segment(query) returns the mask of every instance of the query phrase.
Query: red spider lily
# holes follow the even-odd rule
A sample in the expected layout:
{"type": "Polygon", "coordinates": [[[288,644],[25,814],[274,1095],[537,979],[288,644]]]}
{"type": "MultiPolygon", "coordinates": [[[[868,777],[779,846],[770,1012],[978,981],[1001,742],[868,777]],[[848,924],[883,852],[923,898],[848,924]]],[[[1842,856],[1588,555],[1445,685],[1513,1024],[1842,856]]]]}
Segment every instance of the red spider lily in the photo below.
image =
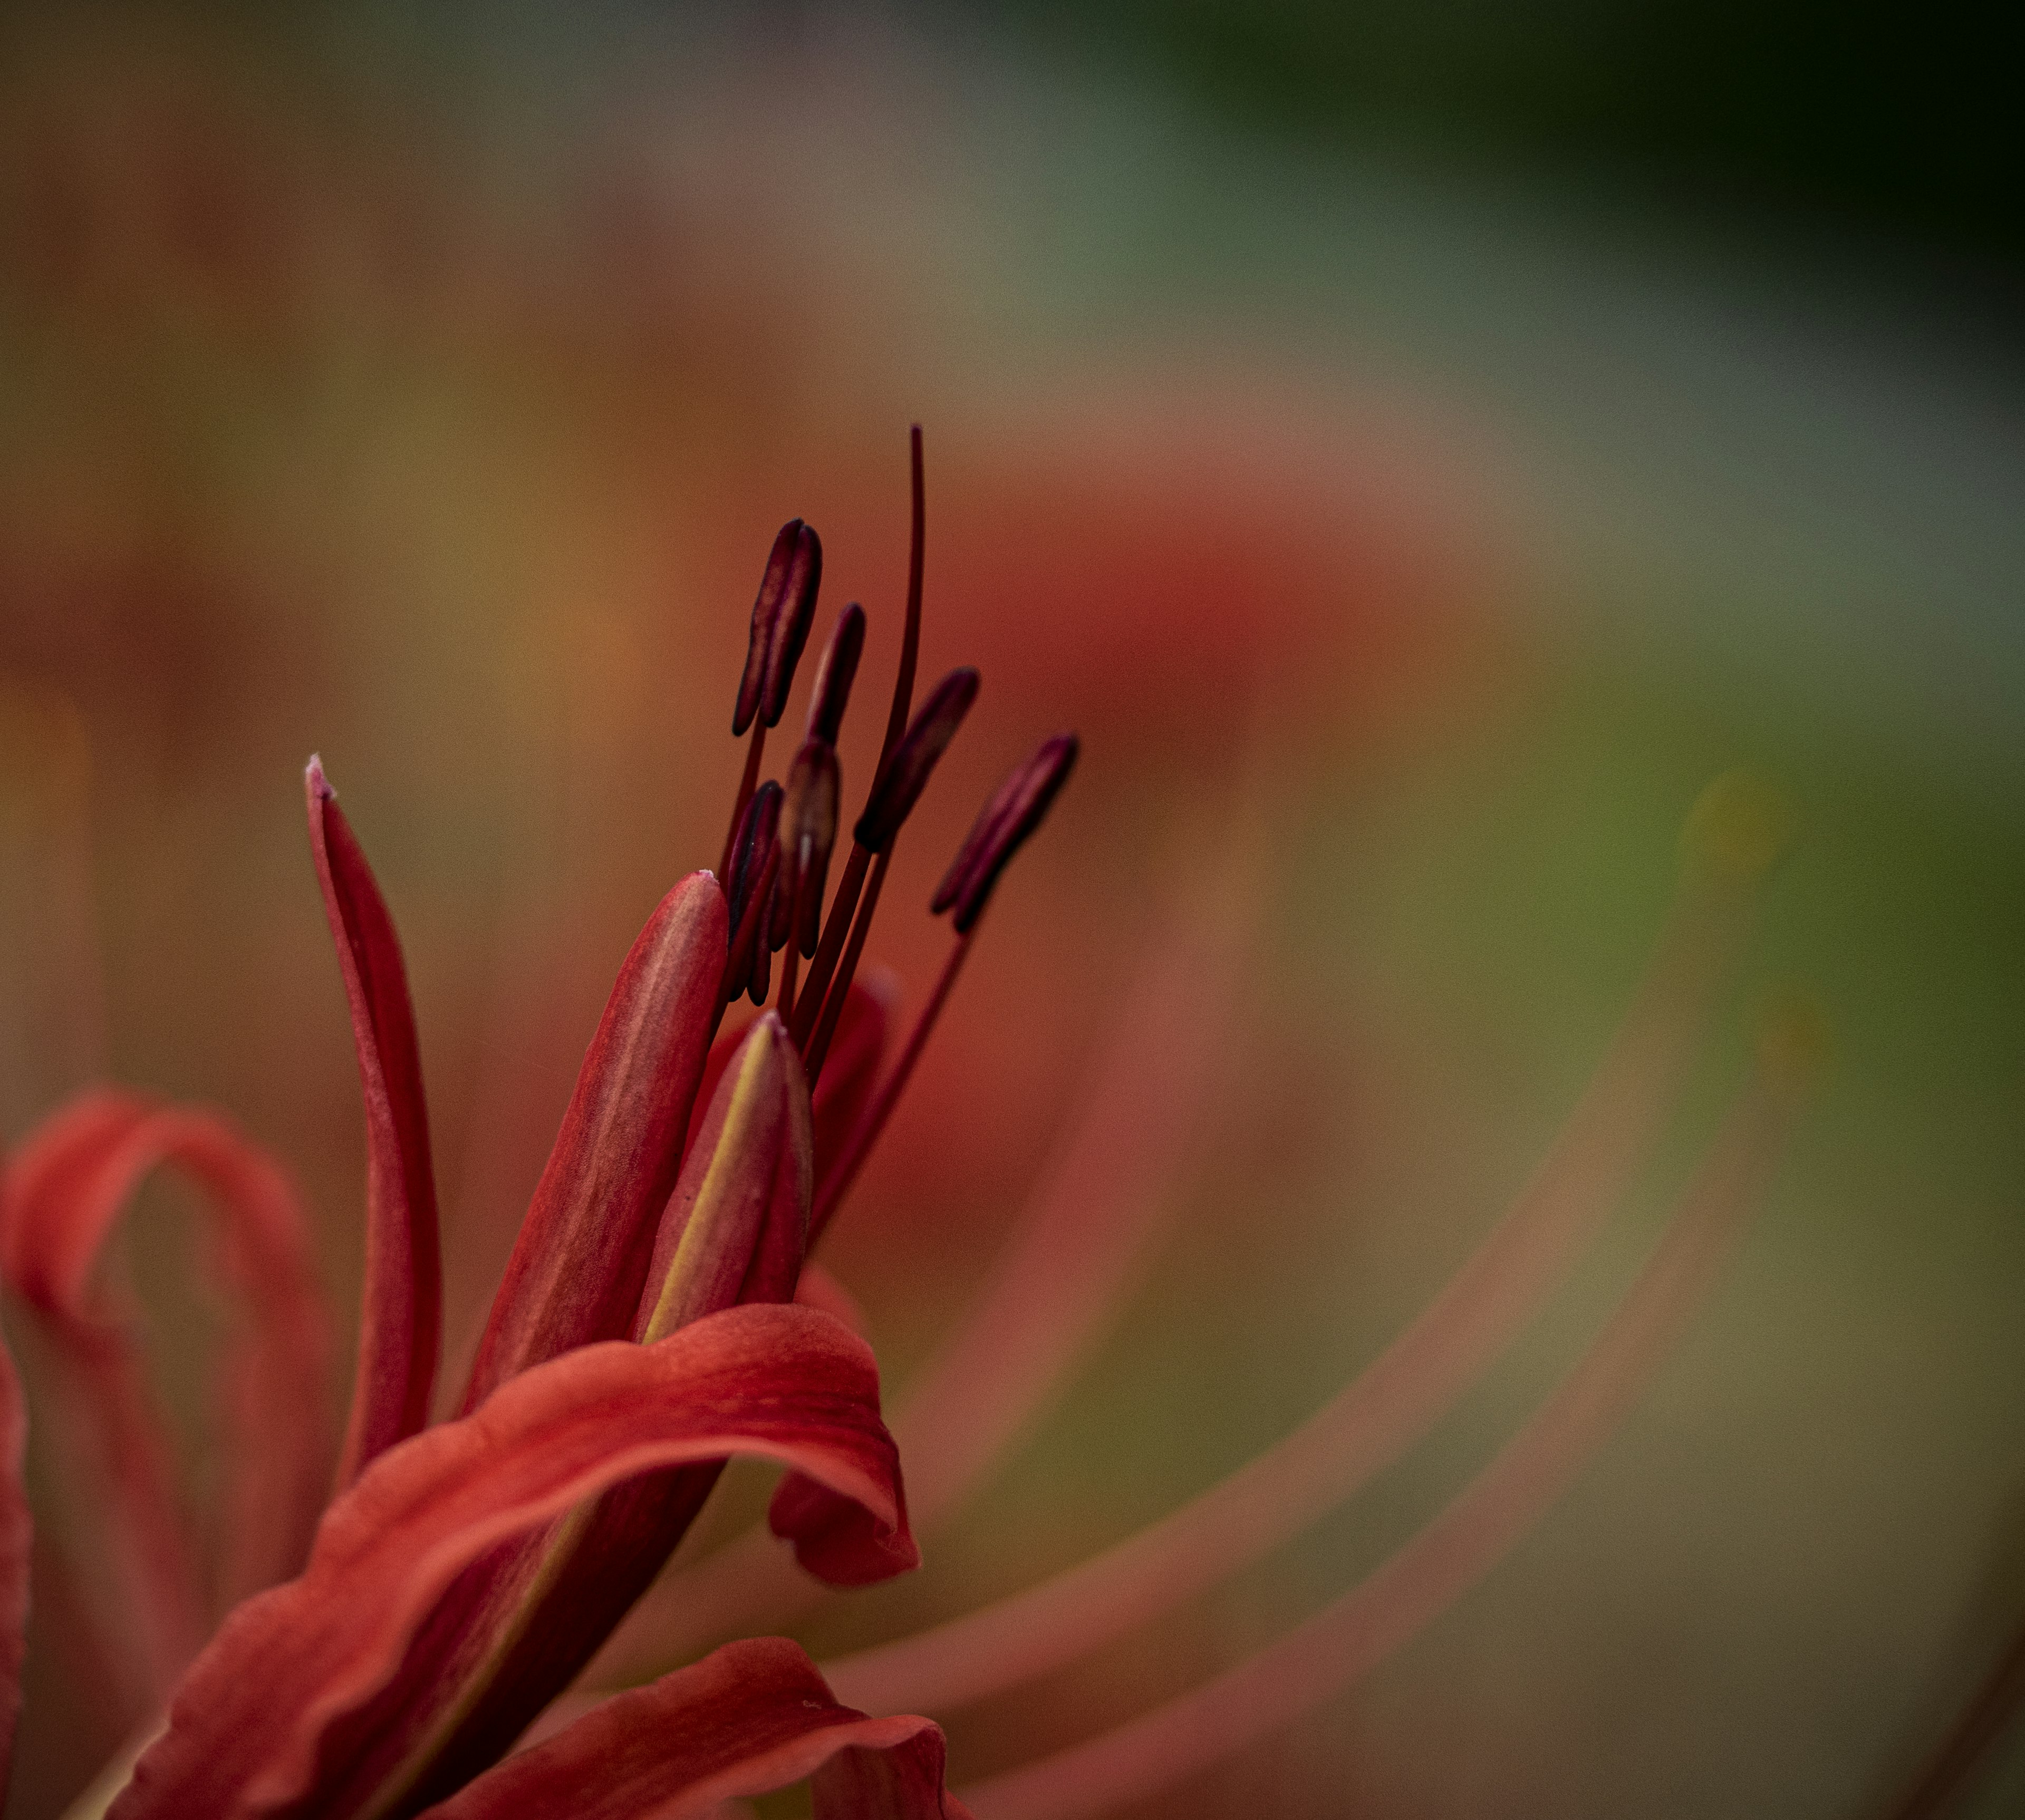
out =
{"type": "MultiPolygon", "coordinates": [[[[349,1004],[365,1102],[367,1174],[364,1311],[350,1415],[329,1506],[318,1410],[327,1341],[293,1194],[280,1169],[224,1119],[108,1090],[84,1095],[30,1136],[5,1171],[0,1266],[44,1326],[75,1407],[64,1428],[76,1481],[103,1492],[101,1545],[80,1582],[108,1608],[97,1628],[133,1664],[130,1705],[167,1711],[108,1808],[114,1816],[687,1814],[811,1776],[819,1815],[962,1815],[943,1786],[942,1734],[926,1719],[873,1718],[839,1704],[798,1648],[779,1639],[735,1644],[612,1703],[502,1766],[530,1721],[571,1682],[669,1558],[733,1454],[788,1465],[770,1522],[805,1569],[832,1586],[862,1585],[917,1565],[895,1446],[883,1423],[870,1350],[832,1314],[795,1301],[807,1252],[906,1084],[1005,860],[1037,824],[1075,757],[1072,738],[1049,741],[987,808],[936,903],[957,908],[957,941],[940,984],[883,1084],[884,1004],[853,979],[897,834],[978,690],[975,671],[955,672],[909,717],[921,611],[920,442],[916,435],[914,565],[888,737],[826,921],[819,912],[836,820],[834,738],[864,631],[857,608],[843,616],[818,684],[792,797],[757,780],[766,731],[778,723],[815,604],[821,545],[798,520],[784,530],[761,586],[734,729],[755,728],[722,869],[685,878],[658,905],[623,965],[479,1343],[455,1418],[430,1427],[441,1293],[428,1122],[408,989],[392,921],[318,760],[305,780],[311,842],[349,1004]],[[139,1180],[162,1162],[190,1173],[216,1209],[218,1271],[251,1316],[227,1363],[224,1419],[232,1456],[220,1591],[237,1605],[206,1644],[204,1597],[127,1325],[92,1281],[94,1261],[139,1180]],[[721,1018],[741,993],[763,1006],[785,947],[777,1007],[719,1041],[721,1018]]],[[[9,1359],[0,1377],[0,1720],[11,1737],[28,1558],[17,1469],[23,1425],[9,1359]]]]}

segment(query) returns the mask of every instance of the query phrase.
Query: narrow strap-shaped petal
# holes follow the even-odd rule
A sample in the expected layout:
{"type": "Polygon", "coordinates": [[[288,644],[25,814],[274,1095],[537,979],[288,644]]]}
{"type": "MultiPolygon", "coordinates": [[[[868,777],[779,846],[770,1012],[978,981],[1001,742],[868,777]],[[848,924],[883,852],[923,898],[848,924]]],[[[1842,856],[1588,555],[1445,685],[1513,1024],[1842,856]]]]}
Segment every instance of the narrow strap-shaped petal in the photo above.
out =
{"type": "Polygon", "coordinates": [[[658,1340],[699,1317],[743,1300],[774,1301],[790,1299],[800,1269],[813,1185],[813,1149],[809,1101],[799,1056],[780,1018],[769,1011],[752,1026],[737,1050],[737,1064],[722,1078],[663,1213],[631,1336],[645,1343],[658,1340]],[[749,1272],[756,1272],[751,1293],[741,1296],[749,1272]]]}
{"type": "Polygon", "coordinates": [[[430,1813],[432,1820],[704,1820],[723,1802],[770,1792],[813,1775],[816,1820],[968,1820],[965,1808],[943,1786],[944,1741],[939,1728],[923,1717],[871,1718],[837,1703],[803,1651],[785,1638],[761,1638],[731,1643],[696,1664],[602,1704],[550,1739],[507,1760],[430,1813]]]}
{"type": "Polygon", "coordinates": [[[373,874],[316,758],[311,759],[305,780],[311,842],[349,1007],[365,1112],[367,1172],[365,1260],[358,1355],[351,1411],[336,1479],[340,1489],[377,1454],[427,1425],[440,1341],[442,1295],[437,1211],[424,1097],[412,1007],[398,937],[373,874]]]}
{"type": "MultiPolygon", "coordinates": [[[[820,1081],[812,1096],[816,1185],[818,1190],[871,1095],[878,1077],[899,991],[898,977],[884,967],[866,968],[849,989],[820,1081]]],[[[745,1033],[743,1026],[718,1036],[711,1049],[694,1103],[684,1154],[693,1147],[722,1074],[745,1033]]]]}
{"type": "Polygon", "coordinates": [[[51,1117],[18,1151],[8,1171],[1,1262],[9,1284],[41,1316],[63,1379],[61,1419],[50,1426],[68,1489],[104,1534],[106,1572],[93,1576],[101,1621],[143,1650],[142,1677],[127,1699],[158,1699],[208,1627],[157,1412],[145,1392],[138,1352],[124,1323],[92,1290],[92,1269],[123,1206],[153,1169],[173,1163],[201,1187],[215,1214],[210,1268],[243,1304],[248,1318],[222,1361],[219,1418],[230,1467],[218,1586],[234,1600],[288,1575],[299,1565],[323,1494],[329,1455],[323,1421],[329,1342],[299,1201],[277,1164],[218,1114],[162,1106],[137,1095],[102,1090],[83,1095],[51,1117]]]}
{"type": "Polygon", "coordinates": [[[13,1743],[21,1699],[21,1676],[28,1605],[33,1533],[31,1516],[21,1479],[26,1436],[26,1413],[17,1373],[3,1335],[0,1337],[0,1809],[4,1809],[13,1743]]]}
{"type": "Polygon", "coordinates": [[[700,1078],[721,1009],[719,994],[728,939],[726,900],[714,876],[699,871],[678,883],[659,904],[623,963],[497,1293],[460,1409],[467,1414],[506,1379],[573,1347],[628,1334],[642,1290],[660,1216],[675,1181],[700,1078]]]}
{"type": "MultiPolygon", "coordinates": [[[[480,1584],[465,1587],[450,1674],[458,1683],[443,1720],[410,1748],[397,1778],[415,1806],[450,1793],[501,1757],[557,1693],[567,1687],[667,1561],[712,1491],[723,1462],[715,1459],[634,1475],[560,1521],[495,1554],[480,1584]]],[[[799,1270],[810,1209],[812,1175],[808,1099],[799,1059],[779,1018],[770,1013],[752,1026],[722,1082],[666,1209],[632,1338],[649,1345],[737,1303],[787,1301],[799,1270]]],[[[847,1497],[843,1505],[873,1533],[851,1558],[850,1572],[865,1572],[868,1561],[913,1565],[911,1540],[883,1540],[889,1529],[847,1497]]]]}
{"type": "Polygon", "coordinates": [[[828,1316],[789,1305],[729,1308],[645,1348],[624,1342],[581,1348],[509,1380],[473,1416],[433,1427],[381,1456],[326,1513],[303,1577],[241,1605],[193,1667],[175,1697],[169,1724],[111,1811],[116,1820],[202,1814],[221,1819],[285,1808],[301,1816],[352,1814],[374,1805],[416,1743],[435,1726],[444,1691],[424,1631],[480,1580],[499,1546],[638,1473],[743,1453],[780,1459],[865,1505],[879,1525],[902,1525],[897,1453],[877,1415],[877,1374],[869,1348],[828,1316]]]}

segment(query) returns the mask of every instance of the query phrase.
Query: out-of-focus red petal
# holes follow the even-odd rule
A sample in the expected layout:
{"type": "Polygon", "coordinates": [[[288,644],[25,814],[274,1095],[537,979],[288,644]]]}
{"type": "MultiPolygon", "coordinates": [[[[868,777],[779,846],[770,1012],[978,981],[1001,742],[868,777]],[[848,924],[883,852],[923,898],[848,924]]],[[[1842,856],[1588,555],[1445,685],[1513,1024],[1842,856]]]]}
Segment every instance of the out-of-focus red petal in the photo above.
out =
{"type": "Polygon", "coordinates": [[[486,1603],[487,1573],[513,1539],[633,1476],[688,1462],[748,1453],[782,1460],[865,1507],[874,1535],[905,1531],[897,1455],[877,1414],[877,1373],[869,1348],[828,1316],[786,1304],[726,1309],[649,1347],[620,1343],[584,1347],[508,1381],[471,1417],[429,1429],[382,1455],[326,1513],[303,1577],[248,1602],[232,1615],[178,1690],[167,1730],[145,1754],[110,1813],[117,1820],[200,1814],[221,1820],[285,1807],[301,1818],[349,1814],[377,1801],[461,1693],[431,1642],[440,1616],[486,1603]]]}
{"type": "Polygon", "coordinates": [[[7,1171],[0,1261],[10,1286],[36,1310],[50,1339],[62,1406],[51,1429],[67,1490],[101,1525],[107,1556],[92,1577],[101,1621],[119,1637],[139,1675],[127,1703],[159,1699],[208,1627],[157,1414],[145,1389],[138,1350],[117,1310],[92,1292],[92,1268],[123,1207],[153,1169],[172,1163],[202,1187],[215,1213],[210,1270],[243,1304],[246,1318],[223,1359],[219,1399],[227,1476],[219,1586],[235,1600],[296,1570],[323,1498],[329,1455],[324,1422],[329,1331],[297,1197],[277,1165],[222,1116],[103,1089],[82,1095],[50,1118],[17,1153],[7,1171]]]}
{"type": "Polygon", "coordinates": [[[460,1409],[466,1414],[513,1374],[575,1347],[629,1334],[645,1279],[660,1216],[674,1183],[700,1078],[721,1009],[719,994],[728,938],[725,897],[711,874],[699,871],[678,883],[656,908],[623,963],[494,1301],[460,1409]]]}
{"type": "Polygon", "coordinates": [[[4,1806],[21,1694],[21,1673],[28,1604],[33,1529],[21,1477],[26,1437],[26,1412],[12,1354],[0,1336],[0,1807],[4,1806]]]}
{"type": "Polygon", "coordinates": [[[871,1718],[836,1702],[818,1671],[797,1645],[781,1638],[734,1642],[692,1666],[605,1702],[544,1743],[516,1755],[432,1812],[438,1820],[704,1820],[722,1802],[772,1792],[813,1775],[817,1820],[967,1820],[965,1809],[943,1788],[944,1746],[940,1728],[922,1717],[871,1718]]]}
{"type": "Polygon", "coordinates": [[[316,758],[311,758],[304,778],[311,843],[349,1007],[365,1111],[367,1166],[365,1264],[357,1373],[336,1483],[342,1489],[377,1453],[427,1425],[440,1340],[442,1294],[437,1213],[424,1090],[411,1003],[398,936],[373,874],[316,758]]]}

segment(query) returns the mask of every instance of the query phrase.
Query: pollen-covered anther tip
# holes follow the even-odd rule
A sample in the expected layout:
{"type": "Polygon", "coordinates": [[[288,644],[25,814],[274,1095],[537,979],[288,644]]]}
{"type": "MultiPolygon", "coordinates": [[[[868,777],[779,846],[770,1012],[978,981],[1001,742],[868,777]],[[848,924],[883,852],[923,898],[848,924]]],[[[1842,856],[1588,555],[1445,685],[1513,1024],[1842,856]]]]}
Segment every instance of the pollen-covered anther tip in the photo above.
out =
{"type": "Polygon", "coordinates": [[[862,654],[865,630],[865,615],[861,605],[852,602],[839,617],[822,655],[812,687],[807,724],[807,737],[834,745],[840,735],[841,724],[862,654]]]}
{"type": "Polygon", "coordinates": [[[1766,1009],[1760,1018],[1757,1047],[1757,1062],[1770,1084],[1784,1092],[1798,1092],[1812,1087],[1833,1059],[1833,1037],[1828,1018],[1817,998],[1801,989],[1790,989],[1780,994],[1766,1009]]]}
{"type": "Polygon", "coordinates": [[[954,907],[954,927],[959,934],[967,933],[983,911],[998,877],[1016,851],[1039,825],[1077,760],[1080,742],[1073,732],[1049,737],[1007,778],[983,809],[934,895],[929,908],[934,915],[954,907]]]}
{"type": "Polygon", "coordinates": [[[1682,831],[1681,849],[1683,867],[1694,875],[1740,884],[1753,881],[1769,871],[1790,845],[1798,819],[1792,801],[1773,784],[1747,771],[1734,770],[1719,776],[1704,789],[1690,811],[1682,831]]]}
{"type": "Polygon", "coordinates": [[[923,703],[876,779],[870,798],[854,830],[855,839],[872,853],[883,853],[913,809],[934,768],[976,699],[981,680],[976,670],[965,666],[945,676],[923,703]]]}

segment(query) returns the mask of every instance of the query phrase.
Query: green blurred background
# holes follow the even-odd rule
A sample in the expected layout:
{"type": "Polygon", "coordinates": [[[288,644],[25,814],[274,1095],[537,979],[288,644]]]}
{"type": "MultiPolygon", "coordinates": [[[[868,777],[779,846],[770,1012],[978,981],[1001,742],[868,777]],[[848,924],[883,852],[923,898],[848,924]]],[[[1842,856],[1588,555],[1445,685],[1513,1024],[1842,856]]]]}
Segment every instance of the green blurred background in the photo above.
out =
{"type": "MultiPolygon", "coordinates": [[[[468,1332],[528,1188],[611,975],[669,879],[714,856],[737,755],[723,736],[752,586],[777,523],[805,513],[823,531],[828,602],[862,596],[881,680],[905,557],[905,428],[927,425],[931,499],[929,642],[924,662],[977,661],[986,692],[924,806],[878,942],[917,996],[939,956],[918,901],[979,795],[1038,734],[1080,727],[1086,758],[1057,821],[1013,876],[893,1138],[838,1233],[834,1263],[864,1298],[890,1382],[961,1317],[1179,877],[1243,863],[1218,818],[1236,780],[1273,780],[1264,923],[1230,1039],[1235,1083],[1121,1323],[914,1581],[852,1601],[808,1632],[820,1652],[968,1609],[1127,1533],[1280,1435],[1369,1359],[1435,1290],[1522,1181],[1565,1115],[1616,1018],[1666,908],[1681,816],[1711,776],[1744,763],[1778,779],[1802,809],[1802,837],[1775,883],[1749,978],[1681,1110],[1667,1153],[1549,1313],[1451,1419],[1351,1507],[1270,1562],[1075,1670],[948,1718],[960,1781],[1068,1743],[1266,1641],[1384,1559],[1487,1459],[1581,1349],[1626,1280],[1735,1084],[1754,1008],[1779,982],[1807,983],[1836,1029],[1836,1062],[1738,1264],[1652,1394],[1534,1536],[1468,1599],[1359,1688],[1144,1812],[1172,1815],[1880,1814],[2025,1607],[2025,439],[2012,310],[2019,259],[2017,168],[1999,144],[2007,72],[1966,14],[1568,6],[1387,13],[1291,6],[22,11],[0,35],[0,1119],[13,1138],[83,1078],[118,1078],[225,1105],[291,1160],[341,1306],[355,1293],[360,1161],[355,1084],[300,821],[299,766],[322,750],[399,917],[424,1034],[446,1209],[453,1334],[468,1332]]],[[[22,1814],[54,1814],[117,1740],[45,1630],[33,1654],[16,1796],[22,1814]]],[[[190,1209],[151,1189],[132,1242],[172,1401],[187,1412],[218,1314],[180,1284],[190,1209]]],[[[2025,1800],[2016,1744],[1971,1812],[1994,1818],[2025,1800]]]]}

